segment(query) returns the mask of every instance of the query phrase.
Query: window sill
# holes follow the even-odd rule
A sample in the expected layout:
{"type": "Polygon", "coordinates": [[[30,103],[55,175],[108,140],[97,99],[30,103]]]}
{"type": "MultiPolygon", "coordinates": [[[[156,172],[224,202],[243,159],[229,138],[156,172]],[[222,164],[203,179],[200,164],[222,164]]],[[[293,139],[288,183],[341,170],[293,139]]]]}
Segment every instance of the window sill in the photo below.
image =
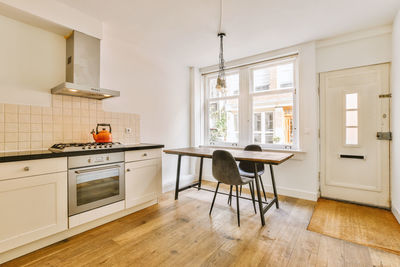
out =
{"type": "MultiPolygon", "coordinates": [[[[262,151],[269,152],[284,152],[296,154],[305,154],[306,152],[306,151],[299,149],[279,149],[267,148],[263,148],[262,151]]],[[[200,147],[217,148],[231,149],[242,150],[244,149],[244,147],[238,146],[232,146],[226,145],[228,146],[218,145],[200,145],[200,147]]]]}

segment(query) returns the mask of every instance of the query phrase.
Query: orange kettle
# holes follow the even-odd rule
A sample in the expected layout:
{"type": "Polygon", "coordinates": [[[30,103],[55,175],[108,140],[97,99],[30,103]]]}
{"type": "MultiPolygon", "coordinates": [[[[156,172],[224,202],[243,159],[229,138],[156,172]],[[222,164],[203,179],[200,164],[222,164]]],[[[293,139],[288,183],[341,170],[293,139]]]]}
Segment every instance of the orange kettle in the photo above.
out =
{"type": "Polygon", "coordinates": [[[111,125],[109,124],[97,124],[96,131],[96,133],[93,128],[92,132],[91,132],[96,143],[108,143],[112,142],[111,125]],[[109,131],[106,130],[106,128],[102,128],[102,131],[99,132],[99,126],[104,126],[109,127],[109,131]]]}

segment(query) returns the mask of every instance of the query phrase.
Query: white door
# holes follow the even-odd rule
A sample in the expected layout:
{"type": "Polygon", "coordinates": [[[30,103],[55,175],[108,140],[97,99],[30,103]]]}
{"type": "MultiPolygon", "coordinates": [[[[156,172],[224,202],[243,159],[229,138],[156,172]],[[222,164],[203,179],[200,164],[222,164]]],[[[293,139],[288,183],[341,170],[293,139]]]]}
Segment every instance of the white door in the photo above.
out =
{"type": "Polygon", "coordinates": [[[321,105],[321,196],[330,198],[383,207],[390,207],[389,188],[389,140],[378,140],[376,132],[390,132],[390,110],[389,63],[370,66],[329,72],[320,74],[321,105]]]}

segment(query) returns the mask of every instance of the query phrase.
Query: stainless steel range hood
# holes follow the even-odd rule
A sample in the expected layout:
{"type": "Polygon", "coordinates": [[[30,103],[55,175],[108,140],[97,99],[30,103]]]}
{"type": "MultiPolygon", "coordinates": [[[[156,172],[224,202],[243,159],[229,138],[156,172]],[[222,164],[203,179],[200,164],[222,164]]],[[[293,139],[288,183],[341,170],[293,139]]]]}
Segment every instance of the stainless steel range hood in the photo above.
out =
{"type": "Polygon", "coordinates": [[[102,99],[119,96],[121,92],[107,89],[99,88],[100,68],[100,40],[77,31],[74,31],[68,38],[66,42],[66,82],[63,83],[51,89],[51,94],[57,94],[83,97],[97,99],[102,99]]]}

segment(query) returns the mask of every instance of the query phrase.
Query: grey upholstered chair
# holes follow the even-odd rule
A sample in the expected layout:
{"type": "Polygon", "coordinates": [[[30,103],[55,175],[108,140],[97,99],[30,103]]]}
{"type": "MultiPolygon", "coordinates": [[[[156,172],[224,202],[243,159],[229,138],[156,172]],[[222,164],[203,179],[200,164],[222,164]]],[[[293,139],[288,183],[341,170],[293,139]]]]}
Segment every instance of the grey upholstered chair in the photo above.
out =
{"type": "Polygon", "coordinates": [[[240,226],[239,200],[238,186],[246,185],[247,184],[249,185],[253,203],[254,210],[256,211],[255,201],[254,194],[254,185],[253,180],[255,179],[250,178],[242,177],[239,172],[236,162],[232,155],[228,151],[222,150],[217,150],[213,152],[212,163],[212,173],[214,177],[218,182],[216,188],[209,214],[211,214],[216,197],[220,183],[222,183],[236,187],[237,211],[238,226],[240,226]]]}
{"type": "MultiPolygon", "coordinates": [[[[255,178],[254,173],[254,162],[242,161],[239,164],[239,169],[240,175],[246,177],[251,178],[255,178]]],[[[260,181],[265,201],[267,201],[266,195],[262,179],[261,180],[261,175],[264,174],[264,164],[262,163],[258,163],[257,166],[258,176],[260,177],[260,181]]],[[[262,151],[262,149],[259,145],[253,144],[249,145],[248,145],[243,149],[246,151],[262,151]]]]}

